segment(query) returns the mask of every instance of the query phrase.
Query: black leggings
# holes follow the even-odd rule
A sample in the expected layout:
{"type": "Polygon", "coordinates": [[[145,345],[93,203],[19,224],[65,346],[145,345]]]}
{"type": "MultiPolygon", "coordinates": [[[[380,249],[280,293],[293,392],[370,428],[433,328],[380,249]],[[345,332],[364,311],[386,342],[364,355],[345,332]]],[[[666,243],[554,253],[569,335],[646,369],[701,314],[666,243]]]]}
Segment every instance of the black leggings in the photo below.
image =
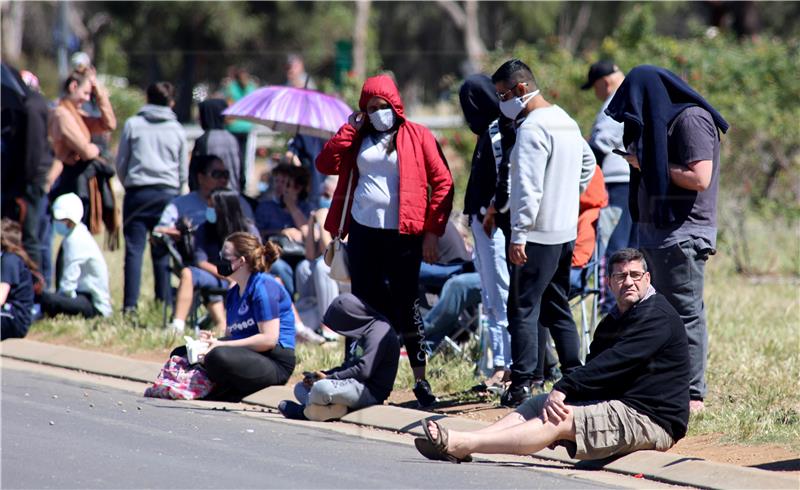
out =
{"type": "Polygon", "coordinates": [[[348,257],[350,268],[352,293],[386,317],[394,329],[400,334],[407,351],[409,362],[412,367],[426,366],[426,358],[423,343],[425,342],[424,327],[418,308],[418,294],[419,272],[422,259],[422,235],[402,235],[396,230],[385,230],[363,226],[352,219],[349,233],[348,246],[348,257]]]}
{"type": "Polygon", "coordinates": [[[76,296],[73,298],[57,292],[56,293],[44,291],[41,295],[40,299],[43,312],[49,317],[59,314],[74,315],[80,315],[86,318],[91,318],[98,315],[98,311],[93,307],[92,297],[89,293],[81,292],[77,292],[76,296]]]}
{"type": "MultiPolygon", "coordinates": [[[[238,401],[247,396],[269,386],[286,384],[293,371],[296,363],[294,350],[284,348],[279,345],[267,352],[259,353],[245,347],[223,346],[215,347],[205,358],[203,364],[209,378],[215,385],[213,391],[204,398],[213,400],[238,401]]],[[[171,356],[177,355],[183,357],[187,355],[185,345],[172,350],[171,356]]]]}

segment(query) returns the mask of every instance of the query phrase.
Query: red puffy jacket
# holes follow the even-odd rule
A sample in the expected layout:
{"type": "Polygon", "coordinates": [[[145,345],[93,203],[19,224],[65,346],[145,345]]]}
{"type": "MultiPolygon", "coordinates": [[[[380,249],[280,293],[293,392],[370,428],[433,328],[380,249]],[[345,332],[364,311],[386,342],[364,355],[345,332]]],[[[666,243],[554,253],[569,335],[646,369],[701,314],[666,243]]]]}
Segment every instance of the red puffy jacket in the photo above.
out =
{"type": "MultiPolygon", "coordinates": [[[[365,112],[368,101],[375,95],[388,101],[400,122],[396,137],[396,150],[398,154],[399,180],[399,233],[418,235],[424,232],[433,232],[439,236],[443,234],[452,207],[453,185],[452,177],[443,154],[435,138],[426,127],[406,120],[402,101],[398,90],[392,79],[384,74],[366,79],[359,101],[359,109],[365,112]]],[[[343,238],[347,234],[351,218],[350,211],[358,179],[357,157],[361,147],[363,134],[346,122],[326,144],[316,160],[316,169],[325,174],[338,175],[339,179],[325,223],[325,229],[335,236],[338,232],[349,176],[353,172],[353,181],[343,233],[343,238]]],[[[367,131],[368,120],[361,131],[367,131]]]]}

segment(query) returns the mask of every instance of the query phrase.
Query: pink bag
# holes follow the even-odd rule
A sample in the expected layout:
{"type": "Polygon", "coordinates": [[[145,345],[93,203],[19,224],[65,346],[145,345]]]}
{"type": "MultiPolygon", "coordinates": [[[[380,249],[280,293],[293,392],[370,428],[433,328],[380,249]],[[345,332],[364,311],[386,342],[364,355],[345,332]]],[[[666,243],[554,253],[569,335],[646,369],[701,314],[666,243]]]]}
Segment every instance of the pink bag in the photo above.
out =
{"type": "Polygon", "coordinates": [[[213,385],[204,369],[198,366],[191,367],[186,358],[179,356],[172,356],[165,364],[151,387],[147,388],[144,393],[144,397],[191,400],[203,398],[211,392],[213,385]]]}

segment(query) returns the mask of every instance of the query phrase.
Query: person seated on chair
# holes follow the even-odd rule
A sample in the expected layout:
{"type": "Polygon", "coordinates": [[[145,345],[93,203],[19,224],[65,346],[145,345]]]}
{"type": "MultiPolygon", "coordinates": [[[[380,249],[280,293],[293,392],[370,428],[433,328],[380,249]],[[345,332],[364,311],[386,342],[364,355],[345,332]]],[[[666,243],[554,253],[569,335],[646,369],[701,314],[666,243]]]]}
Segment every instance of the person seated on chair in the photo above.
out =
{"type": "Polygon", "coordinates": [[[600,214],[600,210],[608,204],[608,194],[605,188],[604,177],[601,169],[598,165],[588,186],[580,196],[577,238],[576,239],[571,262],[570,285],[571,289],[569,297],[583,289],[582,271],[590,261],[594,254],[597,241],[597,231],[596,227],[600,214]]]}
{"type": "MultiPolygon", "coordinates": [[[[37,270],[36,264],[28,255],[22,245],[22,228],[19,223],[8,218],[2,218],[2,234],[0,234],[0,306],[0,330],[2,334],[2,340],[9,338],[24,338],[32,322],[32,309],[34,305],[34,286],[35,282],[33,272],[37,270]]],[[[42,279],[39,285],[44,285],[42,279]]]]}
{"type": "MultiPolygon", "coordinates": [[[[197,182],[197,189],[187,194],[176,197],[164,208],[159,222],[154,231],[177,239],[181,236],[176,226],[177,222],[183,218],[188,218],[194,230],[205,222],[207,214],[210,214],[208,202],[212,191],[218,188],[225,188],[229,186],[230,172],[220,158],[213,155],[193,156],[190,166],[190,173],[197,182]]],[[[240,205],[245,216],[249,219],[254,220],[252,208],[243,196],[239,195],[240,205]]]]}
{"type": "MultiPolygon", "coordinates": [[[[262,239],[267,240],[277,235],[283,237],[284,242],[284,256],[287,256],[287,245],[295,245],[298,250],[303,250],[303,237],[302,228],[307,225],[312,208],[307,199],[308,191],[309,174],[307,169],[289,164],[281,163],[272,170],[273,182],[272,187],[272,198],[261,201],[256,208],[256,225],[261,233],[262,239]]],[[[281,258],[272,269],[272,273],[281,279],[290,294],[294,297],[294,271],[292,266],[281,258]]]]}
{"type": "MultiPolygon", "coordinates": [[[[210,260],[216,260],[223,244],[223,238],[237,231],[248,232],[258,236],[258,232],[253,224],[244,214],[239,201],[239,193],[224,188],[212,191],[208,201],[206,220],[195,232],[195,265],[187,266],[181,270],[175,303],[174,318],[168,327],[179,334],[184,331],[185,321],[193,304],[195,289],[205,290],[214,289],[227,289],[229,284],[225,277],[219,273],[217,266],[210,260]]],[[[222,329],[225,325],[225,311],[220,296],[210,296],[206,306],[217,328],[222,329]]]]}
{"type": "MultiPolygon", "coordinates": [[[[218,273],[234,284],[228,291],[225,300],[227,324],[224,337],[218,339],[213,332],[201,331],[199,339],[209,343],[208,350],[198,358],[215,386],[206,399],[237,401],[253,393],[269,386],[286,384],[293,371],[296,363],[295,350],[295,326],[291,299],[285,289],[267,272],[279,255],[279,248],[271,243],[261,244],[257,235],[246,232],[235,232],[226,237],[220,248],[218,273]]],[[[170,355],[187,356],[186,347],[182,346],[175,349],[170,355]]]]}
{"type": "Polygon", "coordinates": [[[321,207],[311,213],[308,224],[302,228],[305,246],[305,259],[298,263],[295,272],[295,289],[298,295],[296,304],[306,324],[311,327],[318,326],[323,336],[328,340],[336,340],[338,336],[320,323],[330,304],[340,294],[340,284],[329,276],[330,268],[326,263],[323,256],[326,249],[332,240],[332,235],[323,227],[338,179],[338,176],[327,176],[323,182],[323,188],[320,193],[320,199],[321,207]]]}
{"type": "Polygon", "coordinates": [[[299,404],[288,400],[281,401],[278,409],[286,418],[322,421],[340,418],[349,411],[383,403],[392,391],[399,364],[400,344],[396,334],[385,318],[352,294],[346,293],[334,299],[323,318],[324,324],[352,341],[344,363],[340,366],[327,370],[307,373],[303,381],[295,385],[294,392],[299,404]]]}
{"type": "Polygon", "coordinates": [[[465,238],[466,230],[456,221],[460,218],[451,217],[447,222],[444,234],[437,243],[438,259],[436,263],[428,263],[423,261],[420,267],[419,284],[425,290],[441,288],[448,279],[454,275],[475,270],[472,261],[472,250],[467,245],[465,238]]]}
{"type": "Polygon", "coordinates": [[[41,292],[41,304],[43,313],[48,316],[54,316],[58,314],[79,315],[88,318],[100,315],[106,317],[110,316],[112,312],[110,298],[108,268],[99,246],[82,220],[84,211],[81,199],[74,192],[60,195],[53,203],[52,210],[55,231],[64,237],[58,254],[57,273],[58,292],[41,292]]]}
{"type": "Polygon", "coordinates": [[[432,420],[422,420],[426,437],[415,440],[418,450],[428,458],[458,462],[471,460],[471,453],[482,453],[529,455],[550,446],[563,445],[573,459],[599,459],[640,450],[665,451],[686,434],[689,415],[689,361],[687,336],[681,318],[665,297],[653,289],[644,255],[638,249],[621,249],[609,259],[609,284],[618,304],[598,325],[586,364],[564,375],[549,394],[542,394],[528,400],[501,420],[479,431],[465,432],[448,430],[432,420]]]}

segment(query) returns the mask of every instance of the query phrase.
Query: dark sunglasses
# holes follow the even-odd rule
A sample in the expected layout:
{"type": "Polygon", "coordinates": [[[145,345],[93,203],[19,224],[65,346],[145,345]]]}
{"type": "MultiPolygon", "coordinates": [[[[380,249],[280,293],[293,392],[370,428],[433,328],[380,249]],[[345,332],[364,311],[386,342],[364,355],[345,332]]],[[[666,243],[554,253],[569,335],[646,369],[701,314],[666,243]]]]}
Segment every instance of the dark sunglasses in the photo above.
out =
{"type": "Polygon", "coordinates": [[[216,179],[229,179],[230,177],[230,172],[227,170],[212,170],[209,175],[213,178],[216,179]]]}

